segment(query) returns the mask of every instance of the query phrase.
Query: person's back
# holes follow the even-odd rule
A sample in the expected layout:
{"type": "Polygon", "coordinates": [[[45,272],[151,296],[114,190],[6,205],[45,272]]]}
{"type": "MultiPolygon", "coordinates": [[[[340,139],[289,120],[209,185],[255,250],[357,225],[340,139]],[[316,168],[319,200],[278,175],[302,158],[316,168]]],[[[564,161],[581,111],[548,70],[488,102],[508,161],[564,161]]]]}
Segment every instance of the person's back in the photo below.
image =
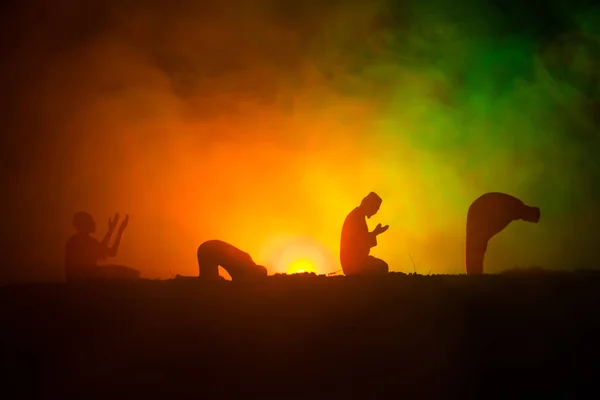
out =
{"type": "Polygon", "coordinates": [[[503,193],[491,192],[483,195],[476,199],[470,206],[467,214],[466,235],[466,253],[465,257],[466,267],[466,271],[468,275],[478,275],[483,273],[483,261],[489,240],[497,234],[505,229],[512,221],[519,220],[536,223],[539,221],[540,215],[539,208],[525,205],[523,201],[513,196],[503,193]]]}
{"type": "Polygon", "coordinates": [[[506,228],[514,220],[520,219],[524,212],[525,204],[520,200],[510,195],[503,193],[491,192],[481,196],[474,201],[469,208],[467,219],[467,235],[478,235],[483,237],[489,239],[506,228]]]}
{"type": "Polygon", "coordinates": [[[197,256],[200,278],[210,280],[219,279],[218,267],[220,266],[227,271],[233,280],[251,279],[264,277],[268,274],[265,267],[257,265],[249,254],[226,242],[219,240],[209,240],[204,242],[198,247],[197,256]]]}
{"type": "Polygon", "coordinates": [[[345,219],[342,228],[340,247],[340,261],[343,268],[349,269],[353,269],[354,266],[363,264],[367,259],[369,255],[371,247],[376,246],[376,237],[372,235],[368,235],[368,227],[364,215],[359,207],[351,211],[345,219]]]}

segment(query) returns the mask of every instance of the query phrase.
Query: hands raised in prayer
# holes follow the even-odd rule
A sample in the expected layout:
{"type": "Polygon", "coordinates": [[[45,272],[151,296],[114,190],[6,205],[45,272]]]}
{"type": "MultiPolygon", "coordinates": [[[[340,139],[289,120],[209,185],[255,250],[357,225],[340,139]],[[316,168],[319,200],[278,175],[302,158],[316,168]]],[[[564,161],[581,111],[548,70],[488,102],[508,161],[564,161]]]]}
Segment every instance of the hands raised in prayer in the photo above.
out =
{"type": "Polygon", "coordinates": [[[373,231],[374,234],[377,235],[378,235],[385,232],[389,229],[389,225],[382,226],[380,222],[375,228],[373,231]]]}

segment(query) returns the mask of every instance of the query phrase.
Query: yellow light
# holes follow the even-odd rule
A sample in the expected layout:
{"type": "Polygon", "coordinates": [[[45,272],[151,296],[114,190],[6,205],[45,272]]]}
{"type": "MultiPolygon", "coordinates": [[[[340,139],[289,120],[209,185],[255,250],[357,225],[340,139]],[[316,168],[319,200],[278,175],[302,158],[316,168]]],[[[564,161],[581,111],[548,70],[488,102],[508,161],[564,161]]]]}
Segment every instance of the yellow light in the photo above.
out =
{"type": "Polygon", "coordinates": [[[326,273],[335,268],[335,259],[333,258],[329,249],[321,243],[307,236],[286,236],[274,237],[264,249],[263,253],[260,257],[268,268],[270,273],[284,273],[288,274],[303,273],[326,273]]]}
{"type": "Polygon", "coordinates": [[[287,274],[302,273],[317,273],[317,267],[315,264],[315,262],[305,258],[301,258],[292,261],[289,266],[287,270],[287,274]]]}

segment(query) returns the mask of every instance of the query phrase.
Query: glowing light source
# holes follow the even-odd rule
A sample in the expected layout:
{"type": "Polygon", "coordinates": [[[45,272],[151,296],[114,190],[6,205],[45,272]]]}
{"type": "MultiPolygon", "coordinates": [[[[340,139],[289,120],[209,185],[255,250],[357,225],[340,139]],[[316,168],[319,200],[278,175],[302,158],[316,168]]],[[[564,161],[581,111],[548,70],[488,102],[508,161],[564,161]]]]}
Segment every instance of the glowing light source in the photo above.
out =
{"type": "Polygon", "coordinates": [[[288,268],[287,272],[288,274],[301,273],[312,273],[310,272],[318,273],[317,268],[314,261],[305,258],[301,258],[291,262],[288,268]]]}
{"type": "Polygon", "coordinates": [[[310,238],[304,237],[294,237],[281,240],[272,249],[268,257],[269,263],[276,272],[291,274],[302,273],[325,273],[329,271],[331,262],[331,257],[327,248],[320,243],[310,238]]]}

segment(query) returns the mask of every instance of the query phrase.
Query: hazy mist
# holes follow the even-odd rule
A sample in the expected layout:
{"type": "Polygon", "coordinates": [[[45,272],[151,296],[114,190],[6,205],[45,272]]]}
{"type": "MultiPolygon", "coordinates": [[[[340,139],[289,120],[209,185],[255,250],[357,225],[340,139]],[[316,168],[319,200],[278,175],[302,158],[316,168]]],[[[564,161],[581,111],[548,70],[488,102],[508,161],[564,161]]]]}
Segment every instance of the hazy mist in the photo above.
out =
{"type": "Polygon", "coordinates": [[[370,190],[384,199],[380,212],[368,224],[390,224],[372,254],[387,260],[392,271],[412,272],[411,254],[420,273],[463,273],[465,220],[468,205],[483,192],[503,190],[542,210],[539,225],[515,222],[491,242],[486,258],[486,271],[494,272],[517,265],[568,268],[595,266],[596,226],[600,223],[597,158],[600,73],[599,10],[575,3],[547,5],[544,16],[520,3],[421,2],[394,6],[387,2],[332,1],[328,2],[226,1],[220,5],[191,1],[69,1],[59,6],[40,1],[4,5],[1,72],[3,124],[1,147],[4,208],[2,280],[62,279],[63,244],[72,233],[71,216],[82,209],[95,216],[100,239],[114,211],[131,216],[116,262],[138,268],[146,278],[168,278],[176,273],[197,275],[196,248],[204,240],[221,238],[249,252],[272,273],[287,272],[289,259],[305,256],[318,263],[320,274],[340,269],[337,257],[342,220],[370,190]]]}

